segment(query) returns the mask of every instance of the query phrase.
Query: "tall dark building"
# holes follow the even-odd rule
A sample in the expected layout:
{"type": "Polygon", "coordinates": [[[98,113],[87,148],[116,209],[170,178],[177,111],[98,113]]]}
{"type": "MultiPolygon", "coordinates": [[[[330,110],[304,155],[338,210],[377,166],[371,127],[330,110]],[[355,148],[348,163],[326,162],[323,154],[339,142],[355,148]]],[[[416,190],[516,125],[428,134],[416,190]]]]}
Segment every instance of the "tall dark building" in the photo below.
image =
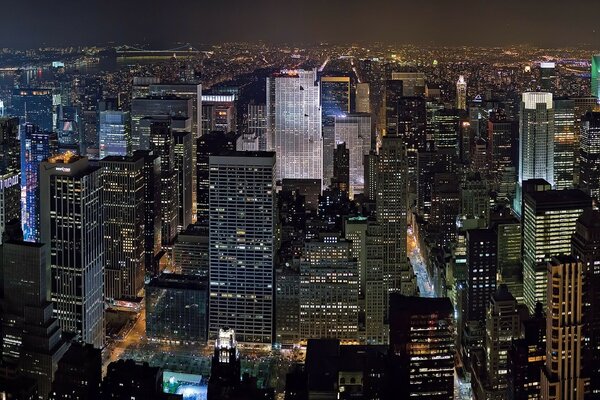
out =
{"type": "Polygon", "coordinates": [[[431,298],[409,297],[393,294],[390,298],[390,348],[395,359],[394,363],[396,367],[391,378],[395,398],[428,399],[439,399],[450,400],[454,398],[454,365],[453,306],[448,298],[431,298]]]}
{"type": "Polygon", "coordinates": [[[136,156],[127,157],[119,156],[109,156],[99,162],[102,169],[102,204],[104,212],[104,223],[105,299],[109,300],[128,299],[133,299],[139,296],[143,287],[145,269],[144,264],[144,235],[145,201],[144,156],[136,152],[136,156]]]}
{"type": "Polygon", "coordinates": [[[174,150],[174,166],[177,176],[177,195],[178,199],[177,203],[178,215],[178,232],[184,230],[192,223],[193,217],[192,213],[193,209],[192,201],[193,197],[192,176],[192,171],[196,166],[192,165],[193,159],[193,148],[192,144],[194,139],[192,133],[183,131],[173,132],[174,150]]]}
{"type": "Polygon", "coordinates": [[[483,323],[486,317],[486,308],[489,303],[491,296],[495,293],[496,289],[497,255],[497,236],[493,229],[476,229],[467,231],[467,301],[465,313],[465,319],[468,321],[479,321],[483,323]]]}
{"type": "Polygon", "coordinates": [[[156,276],[158,273],[156,258],[161,250],[162,237],[161,224],[161,157],[150,151],[135,151],[134,156],[143,156],[144,164],[144,261],[146,275],[152,276],[156,276]]]}
{"type": "Polygon", "coordinates": [[[408,181],[408,188],[409,194],[417,195],[417,159],[418,151],[426,151],[426,100],[422,97],[403,97],[399,99],[398,108],[398,134],[403,137],[406,145],[407,157],[408,181]]]}
{"type": "Polygon", "coordinates": [[[540,389],[541,371],[545,363],[546,356],[545,351],[545,328],[546,322],[541,304],[539,302],[535,312],[529,317],[528,315],[521,323],[521,338],[512,341],[511,346],[507,354],[507,398],[510,400],[532,400],[541,398],[540,389]]]}
{"type": "Polygon", "coordinates": [[[398,133],[398,104],[403,95],[403,81],[391,79],[385,81],[383,104],[384,127],[386,135],[394,135],[398,133]]]}
{"type": "Polygon", "coordinates": [[[600,200],[600,112],[587,112],[582,122],[582,129],[580,141],[580,186],[594,198],[600,200]]]}
{"type": "Polygon", "coordinates": [[[160,189],[161,197],[161,239],[163,247],[171,244],[177,235],[177,229],[179,221],[178,212],[177,170],[175,168],[175,149],[171,124],[171,119],[165,120],[153,120],[150,124],[150,148],[156,155],[160,156],[161,170],[161,185],[160,189]]]}
{"type": "Polygon", "coordinates": [[[349,166],[349,151],[345,143],[341,143],[337,145],[334,151],[333,158],[334,163],[333,166],[333,171],[332,186],[336,187],[340,190],[347,193],[349,192],[350,179],[349,166]]]}
{"type": "Polygon", "coordinates": [[[234,151],[236,150],[237,135],[235,133],[213,132],[205,134],[198,139],[197,148],[197,191],[197,222],[208,227],[209,197],[209,157],[212,155],[217,155],[223,152],[234,151]]]}
{"type": "Polygon", "coordinates": [[[584,328],[584,334],[586,338],[586,343],[584,349],[584,370],[590,381],[589,399],[600,399],[600,212],[596,210],[585,210],[578,219],[572,241],[572,253],[583,265],[583,270],[585,286],[584,301],[585,306],[583,311],[586,324],[584,328]]]}
{"type": "Polygon", "coordinates": [[[19,122],[18,118],[0,118],[0,237],[4,231],[6,224],[15,220],[21,221],[21,198],[20,175],[21,168],[20,149],[20,145],[18,137],[19,126],[19,122]]]}
{"type": "Polygon", "coordinates": [[[15,365],[19,373],[36,381],[39,397],[44,398],[48,395],[59,361],[67,350],[68,344],[62,339],[62,331],[56,318],[52,317],[53,306],[49,294],[50,287],[49,250],[46,245],[21,241],[23,238],[12,238],[7,234],[7,239],[2,246],[1,258],[3,288],[2,358],[5,363],[15,365]]]}
{"type": "Polygon", "coordinates": [[[516,188],[516,183],[518,167],[518,131],[516,122],[509,119],[503,109],[492,112],[488,121],[487,137],[489,164],[490,171],[493,178],[494,185],[494,189],[498,192],[498,196],[504,199],[508,202],[514,195],[516,188]]]}

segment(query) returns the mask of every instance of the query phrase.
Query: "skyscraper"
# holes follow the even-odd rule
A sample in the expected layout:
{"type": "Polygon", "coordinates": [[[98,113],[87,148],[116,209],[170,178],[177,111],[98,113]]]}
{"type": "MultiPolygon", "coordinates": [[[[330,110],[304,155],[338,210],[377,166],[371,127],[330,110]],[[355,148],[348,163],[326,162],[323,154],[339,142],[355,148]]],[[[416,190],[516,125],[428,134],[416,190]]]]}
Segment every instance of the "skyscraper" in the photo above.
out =
{"type": "Polygon", "coordinates": [[[577,139],[575,135],[575,121],[574,100],[566,98],[555,98],[554,101],[554,163],[554,177],[556,189],[566,189],[574,187],[574,168],[578,146],[577,139]]]}
{"type": "Polygon", "coordinates": [[[2,355],[4,363],[16,363],[19,372],[35,380],[37,384],[39,398],[47,398],[59,361],[68,348],[68,344],[61,338],[62,332],[56,319],[52,316],[53,304],[50,300],[50,275],[49,266],[50,256],[48,246],[43,244],[26,242],[11,237],[2,245],[2,263],[3,293],[2,355]]]}
{"type": "Polygon", "coordinates": [[[87,159],[67,153],[52,157],[40,164],[40,220],[41,241],[50,245],[52,279],[51,296],[55,306],[54,312],[63,330],[80,335],[82,341],[101,348],[105,340],[104,295],[104,265],[102,190],[100,180],[101,168],[90,166],[87,159]]]}
{"type": "Polygon", "coordinates": [[[545,306],[547,300],[546,296],[547,276],[546,264],[553,257],[571,253],[571,237],[575,231],[575,225],[578,218],[584,211],[590,209],[592,205],[591,198],[581,191],[573,189],[559,191],[555,190],[538,191],[525,194],[523,205],[523,252],[524,274],[523,278],[525,303],[532,313],[538,301],[545,306]]]}
{"type": "Polygon", "coordinates": [[[24,191],[22,209],[22,219],[23,231],[25,240],[34,242],[40,240],[40,234],[39,221],[40,215],[39,206],[39,177],[40,163],[49,157],[54,155],[58,150],[58,143],[56,134],[49,132],[41,132],[35,125],[27,124],[21,130],[21,186],[24,191]]]}
{"type": "Polygon", "coordinates": [[[193,198],[192,175],[192,171],[195,167],[193,160],[193,138],[191,132],[173,132],[174,152],[174,167],[177,177],[177,186],[176,186],[178,201],[177,200],[178,216],[178,232],[186,229],[194,220],[192,213],[194,208],[192,202],[193,198]]]}
{"type": "Polygon", "coordinates": [[[583,309],[586,324],[584,334],[586,338],[584,352],[583,366],[586,370],[586,374],[590,381],[590,398],[595,399],[600,395],[600,212],[596,210],[587,210],[582,213],[578,219],[572,241],[572,254],[582,264],[585,286],[583,301],[585,305],[583,309]]]}
{"type": "Polygon", "coordinates": [[[547,278],[546,335],[546,364],[542,371],[541,386],[541,400],[583,400],[585,383],[583,371],[584,317],[584,282],[583,263],[569,256],[554,257],[547,265],[547,278]]]}
{"type": "Polygon", "coordinates": [[[587,112],[583,120],[580,142],[580,187],[598,201],[600,198],[600,113],[596,112],[587,112]]]}
{"type": "Polygon", "coordinates": [[[488,147],[489,165],[490,171],[494,179],[494,187],[498,192],[499,196],[507,201],[513,197],[515,192],[515,183],[517,179],[518,161],[518,151],[514,151],[518,148],[518,139],[516,126],[515,122],[509,119],[504,111],[500,110],[491,113],[488,122],[487,139],[488,147]]]}
{"type": "Polygon", "coordinates": [[[101,159],[108,156],[124,156],[131,154],[132,144],[131,142],[129,112],[119,111],[101,111],[99,114],[99,128],[98,132],[99,152],[99,156],[101,159]]]}
{"type": "Polygon", "coordinates": [[[378,222],[381,226],[384,243],[383,266],[383,280],[388,290],[401,290],[403,272],[408,271],[407,254],[407,181],[406,150],[402,137],[388,135],[383,137],[380,151],[377,162],[377,181],[378,181],[376,198],[377,212],[376,217],[378,222]]]}
{"type": "Polygon", "coordinates": [[[320,106],[320,92],[316,70],[309,71],[301,70],[283,71],[267,79],[267,110],[268,130],[273,148],[277,155],[276,176],[277,181],[290,178],[311,179],[323,179],[323,158],[322,117],[320,106]]]}
{"type": "MultiPolygon", "coordinates": [[[[6,224],[12,221],[21,221],[21,199],[20,176],[21,171],[20,160],[20,144],[18,138],[19,121],[18,118],[0,118],[0,236],[4,232],[6,224]]],[[[0,238],[0,245],[3,240],[0,238]]]]}
{"type": "Polygon", "coordinates": [[[156,119],[150,123],[150,141],[149,145],[151,150],[160,157],[161,166],[160,170],[161,176],[161,234],[162,246],[169,246],[176,237],[179,222],[178,205],[178,174],[175,164],[175,147],[171,123],[171,119],[161,120],[156,119]]]}
{"type": "Polygon", "coordinates": [[[359,280],[357,263],[352,254],[350,241],[327,236],[319,240],[306,242],[300,271],[300,339],[335,338],[344,341],[356,342],[358,338],[358,292],[359,280]]]}
{"type": "Polygon", "coordinates": [[[322,117],[323,157],[324,180],[327,185],[333,174],[333,153],[336,146],[335,125],[334,123],[337,117],[350,113],[350,78],[346,76],[322,76],[320,79],[320,88],[321,92],[320,96],[322,117]]]}
{"type": "Polygon", "coordinates": [[[192,122],[193,108],[193,99],[180,97],[173,95],[167,95],[165,96],[152,96],[141,98],[134,98],[131,103],[131,138],[133,150],[146,150],[150,149],[150,125],[141,123],[144,118],[158,118],[167,119],[171,117],[189,118],[192,122]]]}
{"type": "Polygon", "coordinates": [[[197,177],[197,222],[208,227],[209,201],[209,157],[212,155],[217,155],[223,152],[230,152],[236,150],[236,142],[238,138],[235,133],[210,132],[201,136],[197,141],[197,155],[196,159],[197,177]]]}
{"type": "Polygon", "coordinates": [[[158,273],[156,266],[155,258],[161,251],[162,238],[161,223],[162,218],[161,207],[161,160],[160,156],[156,155],[151,151],[146,150],[134,152],[134,156],[143,156],[144,164],[143,175],[144,179],[144,262],[146,275],[155,277],[158,273]]]}
{"type": "Polygon", "coordinates": [[[403,97],[399,100],[398,109],[398,129],[399,135],[403,137],[406,145],[407,155],[408,183],[409,203],[413,203],[417,193],[418,176],[417,165],[418,151],[425,151],[427,147],[426,128],[427,119],[426,118],[426,102],[424,97],[418,96],[416,97],[403,97]]]}
{"type": "Polygon", "coordinates": [[[456,108],[460,110],[467,110],[467,84],[463,75],[460,75],[456,84],[456,108]]]}
{"type": "Polygon", "coordinates": [[[143,155],[136,153],[136,155],[127,157],[117,156],[109,156],[99,162],[102,169],[102,203],[104,215],[104,245],[105,297],[108,301],[124,299],[134,299],[140,295],[143,288],[145,270],[144,243],[145,195],[144,162],[143,155]]]}
{"type": "Polygon", "coordinates": [[[491,295],[495,293],[497,284],[496,280],[497,264],[497,237],[495,233],[492,229],[476,229],[467,231],[467,293],[465,319],[468,321],[478,321],[484,324],[486,317],[486,311],[491,295]]]}
{"type": "Polygon", "coordinates": [[[268,136],[267,135],[267,125],[266,104],[250,104],[248,106],[246,130],[240,138],[241,146],[238,144],[238,149],[242,151],[267,151],[269,143],[267,143],[268,136]]]}
{"type": "Polygon", "coordinates": [[[350,153],[349,157],[350,191],[351,196],[364,192],[364,157],[369,154],[371,147],[371,120],[370,115],[360,114],[347,114],[349,115],[336,116],[334,125],[335,129],[335,144],[345,143],[350,153]]]}
{"type": "Polygon", "coordinates": [[[381,131],[386,135],[396,135],[398,132],[398,108],[399,100],[404,96],[403,89],[403,80],[393,80],[385,80],[384,92],[381,116],[383,119],[383,123],[381,131]]]}
{"type": "Polygon", "coordinates": [[[597,100],[600,99],[600,55],[593,55],[591,62],[591,95],[597,98],[597,100]]]}
{"type": "Polygon", "coordinates": [[[500,285],[497,291],[490,296],[489,304],[487,308],[486,323],[486,332],[484,349],[486,358],[486,386],[485,390],[504,397],[507,388],[508,358],[508,352],[511,346],[512,340],[519,337],[520,329],[519,317],[517,310],[517,302],[505,285],[500,285]]]}
{"type": "Polygon", "coordinates": [[[355,111],[358,113],[371,113],[370,100],[370,87],[369,83],[356,83],[356,104],[355,111]]]}
{"type": "Polygon", "coordinates": [[[210,164],[209,259],[210,293],[209,310],[209,337],[214,338],[223,326],[232,327],[242,342],[269,343],[273,340],[274,284],[274,176],[275,154],[267,152],[233,152],[226,155],[210,156],[210,164]]]}
{"type": "Polygon", "coordinates": [[[390,377],[395,389],[394,395],[398,398],[449,400],[454,399],[454,363],[453,308],[449,298],[425,298],[400,296],[395,294],[390,297],[390,348],[393,355],[397,360],[398,371],[390,377]]]}
{"type": "Polygon", "coordinates": [[[460,152],[460,139],[459,135],[460,129],[460,117],[456,109],[440,109],[434,113],[431,123],[433,131],[433,138],[435,149],[452,149],[457,157],[460,152]]]}
{"type": "Polygon", "coordinates": [[[539,92],[528,92],[522,94],[519,127],[520,131],[519,164],[519,184],[522,185],[523,181],[531,179],[543,179],[554,186],[554,119],[553,98],[551,93],[539,92]]]}
{"type": "Polygon", "coordinates": [[[552,93],[556,91],[557,81],[556,66],[556,62],[540,62],[540,82],[539,87],[540,91],[552,93]]]}

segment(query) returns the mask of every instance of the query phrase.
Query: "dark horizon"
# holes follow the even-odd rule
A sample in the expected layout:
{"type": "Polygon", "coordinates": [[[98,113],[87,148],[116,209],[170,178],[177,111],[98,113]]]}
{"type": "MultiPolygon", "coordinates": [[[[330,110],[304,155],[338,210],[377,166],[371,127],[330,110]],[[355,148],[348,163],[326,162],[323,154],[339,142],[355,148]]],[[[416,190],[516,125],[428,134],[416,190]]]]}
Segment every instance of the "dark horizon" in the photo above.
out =
{"type": "Polygon", "coordinates": [[[473,0],[454,1],[436,0],[425,2],[372,0],[368,2],[353,0],[308,0],[298,4],[269,0],[252,1],[237,0],[210,2],[203,0],[174,0],[166,2],[136,0],[120,1],[116,0],[92,1],[61,0],[60,4],[39,0],[23,1],[5,0],[3,22],[0,26],[0,47],[31,48],[43,46],[98,45],[133,43],[147,43],[156,48],[162,48],[176,42],[191,43],[255,42],[262,41],[269,43],[368,43],[405,44],[443,46],[502,47],[522,44],[537,47],[558,48],[567,46],[600,48],[600,23],[596,17],[600,12],[600,3],[596,0],[576,0],[564,5],[564,0],[547,0],[541,3],[532,1],[506,0],[501,3],[473,0]]]}

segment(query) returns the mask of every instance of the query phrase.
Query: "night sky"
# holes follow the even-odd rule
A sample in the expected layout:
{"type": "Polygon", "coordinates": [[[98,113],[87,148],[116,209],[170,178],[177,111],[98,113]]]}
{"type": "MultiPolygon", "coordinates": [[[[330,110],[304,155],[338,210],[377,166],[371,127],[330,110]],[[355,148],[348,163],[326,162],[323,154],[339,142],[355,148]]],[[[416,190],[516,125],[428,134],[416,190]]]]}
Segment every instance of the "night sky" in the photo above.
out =
{"type": "Polygon", "coordinates": [[[447,45],[492,45],[525,44],[554,47],[569,45],[587,45],[600,48],[600,0],[311,0],[288,1],[258,0],[47,0],[0,0],[0,47],[35,47],[43,44],[66,45],[121,43],[149,43],[158,48],[179,41],[189,42],[193,44],[229,41],[247,41],[264,40],[276,43],[286,42],[311,43],[323,41],[340,42],[365,42],[378,41],[402,44],[447,45]]]}

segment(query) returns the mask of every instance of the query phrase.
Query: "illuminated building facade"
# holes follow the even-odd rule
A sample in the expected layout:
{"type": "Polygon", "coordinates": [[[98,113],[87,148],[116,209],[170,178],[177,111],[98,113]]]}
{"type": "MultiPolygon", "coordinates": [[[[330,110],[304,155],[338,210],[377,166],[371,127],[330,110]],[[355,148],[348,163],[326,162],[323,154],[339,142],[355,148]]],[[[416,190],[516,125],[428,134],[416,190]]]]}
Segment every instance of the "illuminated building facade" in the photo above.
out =
{"type": "Polygon", "coordinates": [[[35,125],[27,124],[21,130],[21,164],[22,168],[21,173],[22,201],[22,222],[24,237],[26,241],[36,242],[40,240],[40,233],[39,222],[40,216],[39,205],[39,172],[41,162],[57,153],[58,149],[58,143],[56,134],[49,132],[42,132],[35,125]]]}
{"type": "Polygon", "coordinates": [[[448,298],[435,298],[407,297],[394,294],[390,300],[390,346],[393,356],[401,366],[396,374],[391,377],[400,393],[393,393],[398,398],[449,400],[454,399],[454,355],[455,355],[453,318],[454,312],[451,302],[448,298]]]}
{"type": "Polygon", "coordinates": [[[267,79],[267,109],[268,131],[273,148],[277,155],[276,172],[276,180],[291,179],[323,179],[323,154],[322,115],[320,107],[320,90],[316,70],[293,70],[280,73],[267,79]]]}
{"type": "Polygon", "coordinates": [[[119,111],[101,111],[99,114],[99,128],[98,132],[99,140],[99,155],[100,159],[109,156],[125,156],[131,153],[131,142],[130,127],[129,112],[119,111]]]}
{"type": "Polygon", "coordinates": [[[77,333],[83,342],[88,343],[100,348],[104,345],[105,335],[104,290],[104,267],[103,224],[101,168],[90,166],[87,159],[68,153],[52,157],[40,164],[40,212],[41,242],[50,246],[50,262],[52,277],[51,296],[55,306],[54,312],[63,331],[77,333]]]}
{"type": "Polygon", "coordinates": [[[575,115],[574,102],[572,99],[560,98],[554,98],[554,180],[556,189],[568,189],[574,187],[574,169],[578,144],[575,135],[575,115]]]}
{"type": "Polygon", "coordinates": [[[134,299],[140,295],[143,288],[145,270],[144,257],[144,229],[145,195],[144,162],[143,156],[139,153],[132,157],[109,156],[99,162],[102,169],[102,202],[104,213],[104,263],[105,278],[104,283],[106,300],[134,299]]]}
{"type": "Polygon", "coordinates": [[[519,151],[519,184],[522,185],[523,181],[531,179],[543,179],[554,186],[554,133],[555,129],[554,120],[553,98],[552,93],[540,92],[528,92],[522,94],[519,117],[520,146],[519,151]]]}
{"type": "Polygon", "coordinates": [[[465,79],[463,75],[460,75],[458,80],[456,83],[456,108],[459,110],[467,110],[467,84],[465,79]]]}
{"type": "Polygon", "coordinates": [[[584,275],[582,262],[568,256],[558,256],[547,263],[547,275],[546,338],[546,364],[542,371],[541,386],[541,400],[583,400],[585,393],[585,380],[583,372],[584,346],[584,275]]]}
{"type": "Polygon", "coordinates": [[[600,99],[600,55],[593,55],[591,62],[591,95],[597,98],[596,100],[600,99]]]}
{"type": "Polygon", "coordinates": [[[300,270],[300,336],[301,340],[320,338],[335,338],[344,341],[358,341],[358,317],[359,313],[358,300],[359,277],[357,263],[352,254],[352,247],[350,242],[333,236],[326,236],[320,240],[310,241],[306,243],[300,270]]]}
{"type": "Polygon", "coordinates": [[[250,104],[248,106],[247,113],[246,130],[239,139],[238,150],[245,151],[267,151],[269,145],[267,142],[268,137],[267,132],[267,125],[266,104],[250,104]]]}
{"type": "Polygon", "coordinates": [[[556,256],[571,253],[571,238],[574,232],[577,219],[584,211],[591,208],[592,204],[591,198],[581,191],[574,189],[566,190],[551,190],[526,193],[524,198],[523,215],[523,270],[524,300],[530,311],[534,312],[536,302],[546,305],[546,288],[548,284],[547,277],[546,263],[556,256]]]}
{"type": "Polygon", "coordinates": [[[215,338],[222,326],[234,328],[240,341],[254,343],[271,343],[273,338],[274,302],[274,215],[275,211],[274,176],[275,154],[267,152],[234,152],[226,155],[210,156],[209,165],[210,196],[209,203],[209,254],[210,304],[209,337],[215,338]]]}
{"type": "Polygon", "coordinates": [[[376,164],[377,178],[378,183],[376,197],[376,219],[382,230],[384,251],[383,256],[383,282],[389,290],[402,290],[404,285],[407,294],[411,294],[410,279],[407,280],[406,273],[409,269],[407,258],[407,177],[406,150],[403,139],[398,136],[387,135],[382,138],[382,143],[376,164]]]}
{"type": "Polygon", "coordinates": [[[585,368],[585,376],[589,378],[590,385],[589,390],[590,398],[596,399],[600,394],[600,212],[596,210],[586,210],[577,220],[575,233],[572,240],[572,254],[582,265],[585,285],[585,289],[583,298],[585,306],[583,310],[586,323],[584,334],[587,338],[584,349],[583,367],[585,368]]]}

